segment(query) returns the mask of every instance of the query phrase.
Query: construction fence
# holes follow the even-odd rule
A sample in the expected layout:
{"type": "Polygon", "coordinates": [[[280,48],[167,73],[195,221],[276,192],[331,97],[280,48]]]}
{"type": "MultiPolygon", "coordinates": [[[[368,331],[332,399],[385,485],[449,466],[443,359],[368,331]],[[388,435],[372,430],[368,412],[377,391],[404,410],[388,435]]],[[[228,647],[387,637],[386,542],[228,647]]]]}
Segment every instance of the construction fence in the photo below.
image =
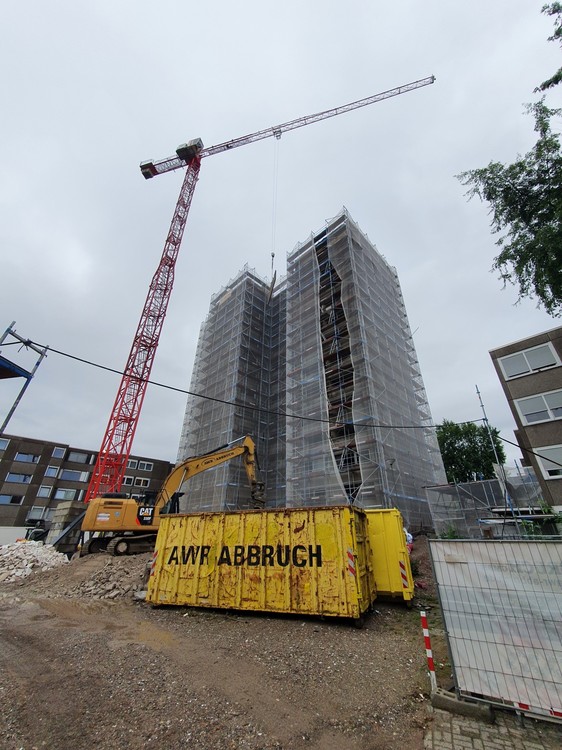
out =
{"type": "Polygon", "coordinates": [[[562,722],[562,541],[430,540],[430,552],[444,620],[457,695],[463,697],[508,706],[521,713],[562,722]]]}
{"type": "Polygon", "coordinates": [[[560,533],[553,520],[553,514],[548,512],[543,506],[541,489],[535,477],[527,470],[516,473],[504,470],[505,476],[503,481],[496,479],[436,486],[427,488],[428,499],[435,532],[438,536],[447,536],[464,539],[475,538],[520,538],[532,532],[534,523],[543,527],[543,533],[554,535],[560,533]]]}

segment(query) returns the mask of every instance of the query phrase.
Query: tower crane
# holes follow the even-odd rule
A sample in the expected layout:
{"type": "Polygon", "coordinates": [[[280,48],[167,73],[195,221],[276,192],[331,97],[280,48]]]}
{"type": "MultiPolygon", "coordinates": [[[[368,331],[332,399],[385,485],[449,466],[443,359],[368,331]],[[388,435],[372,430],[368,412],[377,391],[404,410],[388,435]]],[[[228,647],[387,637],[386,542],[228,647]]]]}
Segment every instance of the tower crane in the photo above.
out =
{"type": "Polygon", "coordinates": [[[206,148],[200,139],[194,139],[178,147],[174,156],[158,161],[144,161],[139,165],[145,179],[186,167],[186,171],[158,268],[153,276],[97,459],[85,498],[85,502],[103,493],[119,491],[130,453],[173,285],[175,265],[203,158],[271,137],[279,138],[286,132],[432,84],[436,80],[433,75],[345,105],[296,119],[206,148]]]}

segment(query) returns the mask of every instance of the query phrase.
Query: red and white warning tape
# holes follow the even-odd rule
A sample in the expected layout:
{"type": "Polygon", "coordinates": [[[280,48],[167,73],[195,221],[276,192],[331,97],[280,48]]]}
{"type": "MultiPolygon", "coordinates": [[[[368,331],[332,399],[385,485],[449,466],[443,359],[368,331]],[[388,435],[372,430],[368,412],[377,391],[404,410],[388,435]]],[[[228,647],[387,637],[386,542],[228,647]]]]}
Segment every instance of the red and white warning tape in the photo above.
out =
{"type": "Polygon", "coordinates": [[[405,589],[409,587],[408,574],[407,576],[406,566],[404,562],[403,561],[399,561],[400,572],[403,588],[406,588],[405,589]]]}
{"type": "Polygon", "coordinates": [[[515,702],[514,705],[517,709],[526,712],[545,716],[549,716],[553,718],[562,719],[562,709],[556,709],[552,708],[546,709],[542,708],[538,708],[525,703],[515,702]]]}
{"type": "Polygon", "coordinates": [[[347,551],[348,565],[348,570],[351,575],[355,576],[356,574],[355,557],[354,553],[352,549],[348,549],[347,551]]]}
{"type": "Polygon", "coordinates": [[[430,636],[428,626],[427,619],[425,611],[421,611],[420,613],[427,658],[429,674],[432,690],[437,690],[437,685],[434,661],[431,646],[430,636]]]}

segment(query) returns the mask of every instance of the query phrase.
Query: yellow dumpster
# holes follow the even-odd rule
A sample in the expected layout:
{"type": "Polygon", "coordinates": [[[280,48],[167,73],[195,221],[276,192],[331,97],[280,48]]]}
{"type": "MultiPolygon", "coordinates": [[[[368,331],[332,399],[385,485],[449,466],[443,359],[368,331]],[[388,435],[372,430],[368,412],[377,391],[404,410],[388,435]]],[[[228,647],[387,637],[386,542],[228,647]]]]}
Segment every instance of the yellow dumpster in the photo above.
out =
{"type": "Polygon", "coordinates": [[[400,598],[410,603],[414,596],[414,583],[406,541],[402,516],[397,509],[366,509],[367,522],[372,566],[374,573],[377,596],[382,597],[400,598]]]}
{"type": "Polygon", "coordinates": [[[370,607],[376,596],[365,513],[347,506],[290,509],[291,508],[162,516],[147,591],[147,601],[155,605],[177,605],[354,618],[358,620],[370,607]]]}

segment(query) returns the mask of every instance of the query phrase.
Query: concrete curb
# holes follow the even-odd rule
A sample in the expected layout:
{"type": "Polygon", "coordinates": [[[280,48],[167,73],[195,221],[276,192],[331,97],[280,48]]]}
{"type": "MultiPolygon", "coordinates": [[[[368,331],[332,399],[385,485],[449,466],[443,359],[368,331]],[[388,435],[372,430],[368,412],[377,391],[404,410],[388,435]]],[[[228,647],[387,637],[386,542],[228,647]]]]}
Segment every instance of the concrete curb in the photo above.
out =
{"type": "Polygon", "coordinates": [[[431,703],[433,707],[439,709],[469,717],[477,721],[494,724],[494,716],[491,707],[488,705],[459,700],[454,693],[447,692],[438,687],[431,695],[431,703]]]}

